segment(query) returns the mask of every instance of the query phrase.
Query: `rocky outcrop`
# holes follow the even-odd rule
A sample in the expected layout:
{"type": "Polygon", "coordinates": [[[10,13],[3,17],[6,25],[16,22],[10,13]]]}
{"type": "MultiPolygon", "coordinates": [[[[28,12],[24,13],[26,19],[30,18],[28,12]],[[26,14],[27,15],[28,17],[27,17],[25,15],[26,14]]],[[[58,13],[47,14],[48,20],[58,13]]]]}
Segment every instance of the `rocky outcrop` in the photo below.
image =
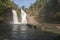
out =
{"type": "Polygon", "coordinates": [[[27,18],[28,24],[37,25],[38,25],[38,22],[36,21],[34,16],[27,15],[27,18]]]}
{"type": "Polygon", "coordinates": [[[13,21],[13,17],[12,14],[13,16],[11,9],[10,10],[9,8],[5,10],[3,21],[6,23],[8,23],[12,21],[13,21]]]}

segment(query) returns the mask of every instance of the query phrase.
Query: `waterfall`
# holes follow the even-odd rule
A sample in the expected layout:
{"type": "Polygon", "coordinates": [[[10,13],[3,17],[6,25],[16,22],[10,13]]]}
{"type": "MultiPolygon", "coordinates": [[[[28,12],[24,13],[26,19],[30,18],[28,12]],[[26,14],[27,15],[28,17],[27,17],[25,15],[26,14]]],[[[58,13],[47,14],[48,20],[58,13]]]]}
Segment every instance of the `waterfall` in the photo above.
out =
{"type": "Polygon", "coordinates": [[[21,23],[23,24],[27,24],[26,13],[22,8],[21,10],[21,20],[22,18],[21,23]]]}
{"type": "Polygon", "coordinates": [[[22,18],[21,22],[18,21],[18,17],[16,11],[14,10],[12,10],[13,16],[13,22],[14,20],[13,24],[27,24],[26,13],[22,8],[21,10],[21,20],[22,18]]]}
{"type": "MultiPolygon", "coordinates": [[[[26,14],[27,13],[22,10],[24,9],[21,9],[21,19],[22,19],[20,23],[18,20],[17,12],[14,10],[12,10],[13,16],[13,24],[23,24],[25,25],[20,27],[20,28],[23,32],[24,31],[27,29],[26,23],[27,24],[26,14]]],[[[13,25],[13,27],[12,31],[17,31],[18,27],[17,25],[13,25]]]]}
{"type": "Polygon", "coordinates": [[[12,10],[13,15],[13,19],[14,23],[12,24],[18,24],[19,23],[18,20],[17,14],[15,10],[12,10]]]}
{"type": "MultiPolygon", "coordinates": [[[[25,24],[24,26],[20,27],[21,31],[25,31],[27,29],[27,25],[26,27],[27,21],[26,16],[26,12],[23,11],[23,9],[21,9],[21,20],[22,18],[21,22],[18,21],[18,17],[16,11],[14,10],[12,10],[13,15],[13,19],[14,23],[12,24],[25,24]]],[[[17,25],[13,25],[13,30],[11,31],[17,31],[18,27],[17,25]]]]}

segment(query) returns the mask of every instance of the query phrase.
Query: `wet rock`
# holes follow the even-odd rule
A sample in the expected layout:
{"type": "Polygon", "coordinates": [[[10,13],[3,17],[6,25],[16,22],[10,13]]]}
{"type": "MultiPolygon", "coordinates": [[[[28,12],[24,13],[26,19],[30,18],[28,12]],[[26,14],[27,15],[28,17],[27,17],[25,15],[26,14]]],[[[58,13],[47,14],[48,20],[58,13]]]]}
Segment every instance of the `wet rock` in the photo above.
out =
{"type": "Polygon", "coordinates": [[[59,35],[55,37],[54,40],[60,40],[60,35],[59,35]]]}
{"type": "Polygon", "coordinates": [[[30,28],[32,28],[33,25],[29,24],[26,25],[30,28]]]}

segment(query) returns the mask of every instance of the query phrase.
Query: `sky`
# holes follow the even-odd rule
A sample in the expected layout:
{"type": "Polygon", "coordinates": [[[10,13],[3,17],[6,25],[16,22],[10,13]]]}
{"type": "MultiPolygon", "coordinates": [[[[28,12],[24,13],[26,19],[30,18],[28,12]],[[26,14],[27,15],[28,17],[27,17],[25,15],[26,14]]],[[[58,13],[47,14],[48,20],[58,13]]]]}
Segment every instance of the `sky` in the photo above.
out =
{"type": "Polygon", "coordinates": [[[25,6],[26,8],[30,8],[28,7],[32,4],[30,3],[33,3],[37,0],[13,0],[15,4],[16,3],[19,7],[20,5],[20,7],[25,6]]]}

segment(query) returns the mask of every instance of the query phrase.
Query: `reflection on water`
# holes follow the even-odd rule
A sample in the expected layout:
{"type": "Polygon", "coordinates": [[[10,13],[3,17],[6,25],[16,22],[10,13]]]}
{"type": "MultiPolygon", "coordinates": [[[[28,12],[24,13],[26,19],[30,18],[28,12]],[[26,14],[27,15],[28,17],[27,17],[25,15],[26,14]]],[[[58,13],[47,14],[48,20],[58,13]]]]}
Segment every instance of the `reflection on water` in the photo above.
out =
{"type": "Polygon", "coordinates": [[[17,28],[18,30],[18,26],[16,25],[12,25],[13,27],[12,31],[18,31],[17,28]]]}
{"type": "Polygon", "coordinates": [[[27,27],[29,26],[23,25],[0,25],[1,28],[2,26],[3,32],[0,31],[0,36],[1,34],[0,39],[0,40],[4,39],[15,40],[53,40],[54,37],[58,35],[58,34],[53,33],[49,32],[45,32],[40,30],[41,29],[35,29],[27,27]],[[6,35],[6,33],[7,33],[7,34],[6,35]],[[3,36],[3,37],[2,38],[2,36],[3,36]]]}
{"type": "Polygon", "coordinates": [[[13,31],[19,31],[17,30],[26,31],[27,29],[27,25],[25,25],[17,24],[18,25],[15,24],[11,26],[13,26],[12,32],[13,31]]]}
{"type": "Polygon", "coordinates": [[[27,25],[23,25],[25,26],[21,26],[20,29],[22,31],[26,31],[27,29],[27,25]]]}

